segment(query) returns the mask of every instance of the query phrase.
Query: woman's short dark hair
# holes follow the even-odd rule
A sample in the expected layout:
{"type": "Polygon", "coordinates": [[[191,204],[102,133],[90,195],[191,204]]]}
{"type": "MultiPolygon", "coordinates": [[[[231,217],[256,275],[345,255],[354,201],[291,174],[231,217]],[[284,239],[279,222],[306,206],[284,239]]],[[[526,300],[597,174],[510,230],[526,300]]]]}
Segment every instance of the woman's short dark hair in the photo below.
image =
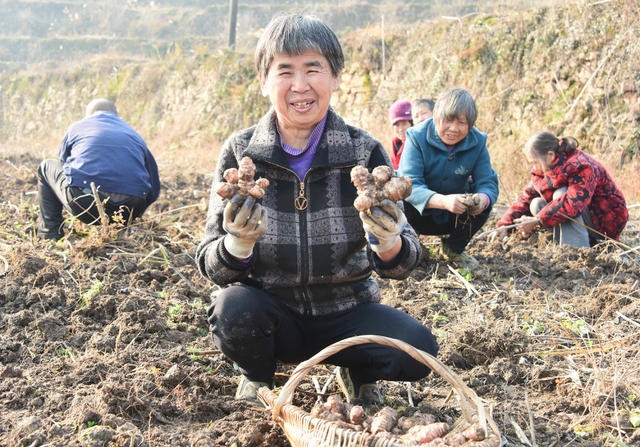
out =
{"type": "Polygon", "coordinates": [[[435,104],[434,100],[430,98],[421,98],[413,101],[413,106],[416,107],[422,107],[422,106],[426,107],[432,112],[433,112],[435,104]]]}
{"type": "Polygon", "coordinates": [[[318,19],[312,16],[293,14],[276,16],[266,27],[258,42],[255,53],[255,62],[257,71],[262,77],[266,77],[272,62],[276,54],[299,55],[307,51],[315,51],[323,55],[328,60],[334,77],[338,76],[344,67],[344,58],[341,46],[336,35],[328,26],[318,19]]]}
{"type": "Polygon", "coordinates": [[[566,137],[558,138],[553,133],[543,131],[535,133],[526,143],[524,150],[529,152],[538,158],[543,158],[548,152],[561,153],[570,153],[576,150],[578,146],[578,141],[572,137],[566,137]]]}
{"type": "Polygon", "coordinates": [[[477,119],[477,111],[474,100],[469,92],[461,88],[452,88],[440,94],[435,103],[433,114],[434,120],[440,120],[445,119],[452,120],[463,115],[466,119],[470,129],[474,126],[477,119]]]}

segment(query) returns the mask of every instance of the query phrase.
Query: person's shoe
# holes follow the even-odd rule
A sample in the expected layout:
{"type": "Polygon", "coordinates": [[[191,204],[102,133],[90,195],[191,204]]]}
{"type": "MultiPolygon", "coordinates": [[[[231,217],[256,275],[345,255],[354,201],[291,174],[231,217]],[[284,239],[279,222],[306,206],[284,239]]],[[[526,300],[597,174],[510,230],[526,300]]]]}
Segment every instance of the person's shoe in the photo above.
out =
{"type": "Polygon", "coordinates": [[[53,229],[47,228],[39,218],[36,224],[36,235],[39,239],[43,239],[55,241],[62,239],[65,235],[61,228],[61,225],[59,225],[53,229]]]}
{"type": "Polygon", "coordinates": [[[371,383],[359,384],[354,382],[348,368],[339,367],[336,375],[336,379],[348,403],[361,403],[379,405],[383,402],[381,394],[377,384],[371,383]]]}
{"type": "Polygon", "coordinates": [[[479,261],[472,256],[465,253],[457,253],[445,245],[443,243],[441,246],[441,254],[445,260],[452,263],[459,268],[463,268],[472,269],[476,268],[480,265],[479,261]]]}
{"type": "Polygon", "coordinates": [[[258,389],[262,387],[266,387],[270,388],[269,384],[265,382],[251,381],[246,377],[242,374],[235,396],[235,400],[244,400],[256,406],[265,407],[264,402],[259,398],[258,393],[258,389]]]}

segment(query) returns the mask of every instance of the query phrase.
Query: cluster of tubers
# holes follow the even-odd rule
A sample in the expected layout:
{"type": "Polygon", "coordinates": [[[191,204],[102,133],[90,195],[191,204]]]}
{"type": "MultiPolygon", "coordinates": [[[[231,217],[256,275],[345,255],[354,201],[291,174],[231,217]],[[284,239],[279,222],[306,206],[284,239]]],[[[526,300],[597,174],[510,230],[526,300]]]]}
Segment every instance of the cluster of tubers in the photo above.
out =
{"type": "Polygon", "coordinates": [[[361,405],[352,405],[343,401],[340,395],[330,395],[326,402],[316,404],[311,411],[310,415],[332,422],[341,428],[367,432],[375,435],[377,439],[395,439],[400,444],[409,446],[414,445],[424,447],[498,447],[500,443],[499,439],[486,439],[485,430],[478,424],[472,424],[461,431],[452,431],[449,424],[442,422],[437,422],[435,417],[430,414],[417,412],[410,416],[401,416],[397,411],[390,407],[383,407],[372,416],[368,416],[361,405]]]}
{"type": "MultiPolygon", "coordinates": [[[[404,199],[410,195],[412,182],[407,176],[397,177],[389,166],[378,166],[370,173],[364,166],[356,166],[351,171],[351,180],[357,189],[358,195],[354,202],[355,208],[359,211],[368,212],[371,207],[378,206],[386,199],[396,202],[404,199]]],[[[264,178],[254,179],[256,168],[250,157],[246,156],[241,159],[238,168],[231,168],[226,170],[223,175],[226,182],[219,182],[216,188],[216,193],[224,198],[229,199],[238,193],[243,196],[251,196],[257,199],[262,198],[270,182],[264,178]]]]}
{"type": "Polygon", "coordinates": [[[462,200],[466,207],[468,212],[472,213],[476,212],[480,212],[484,209],[481,209],[483,204],[483,200],[481,198],[479,194],[465,193],[467,194],[463,194],[462,200]]]}
{"type": "Polygon", "coordinates": [[[262,198],[269,183],[268,179],[262,178],[254,180],[256,169],[255,165],[250,157],[246,156],[241,159],[238,168],[231,168],[226,170],[223,175],[226,182],[220,182],[216,187],[216,193],[222,197],[230,200],[235,194],[239,194],[243,196],[251,196],[257,199],[262,198]]]}
{"type": "Polygon", "coordinates": [[[404,176],[400,177],[395,175],[393,169],[384,165],[373,169],[371,173],[363,166],[355,166],[351,171],[351,181],[356,186],[358,195],[353,204],[357,210],[363,212],[368,212],[371,207],[378,206],[383,200],[387,199],[395,202],[407,198],[411,192],[412,182],[408,177],[404,176]]]}

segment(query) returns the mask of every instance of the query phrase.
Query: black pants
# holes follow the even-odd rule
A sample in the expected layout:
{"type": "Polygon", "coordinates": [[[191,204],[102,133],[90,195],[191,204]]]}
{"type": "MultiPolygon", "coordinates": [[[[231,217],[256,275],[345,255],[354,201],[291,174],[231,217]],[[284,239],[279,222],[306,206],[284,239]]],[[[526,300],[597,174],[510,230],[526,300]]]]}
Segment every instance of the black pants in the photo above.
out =
{"type": "MultiPolygon", "coordinates": [[[[63,208],[83,222],[89,224],[100,224],[99,212],[92,194],[88,194],[80,188],[68,186],[61,162],[55,159],[47,159],[42,162],[38,169],[38,191],[40,210],[37,232],[42,237],[53,239],[59,239],[64,235],[62,227],[64,220],[62,213],[63,208]]],[[[112,222],[115,214],[120,213],[125,223],[138,217],[143,214],[148,205],[142,197],[126,196],[117,202],[108,199],[104,205],[104,210],[112,222]]],[[[99,192],[102,201],[109,197],[109,193],[99,192]]]]}
{"type": "MultiPolygon", "coordinates": [[[[214,293],[212,304],[208,310],[208,317],[215,345],[240,367],[241,372],[251,380],[272,383],[277,361],[295,364],[311,357],[331,343],[356,335],[380,335],[402,340],[419,349],[435,356],[440,348],[433,334],[424,326],[407,314],[394,308],[377,303],[366,303],[340,314],[324,317],[305,317],[293,313],[275,297],[259,289],[244,285],[235,285],[214,293]]],[[[371,383],[379,379],[401,381],[415,381],[427,376],[430,371],[427,367],[396,348],[375,344],[364,344],[347,348],[326,359],[326,363],[350,368],[353,380],[359,383],[371,383]]]]}
{"type": "Polygon", "coordinates": [[[486,223],[492,208],[491,206],[481,213],[475,216],[466,213],[462,215],[447,212],[449,218],[447,222],[443,223],[435,223],[431,215],[422,216],[409,202],[404,202],[405,214],[409,223],[419,235],[447,235],[450,237],[442,239],[443,244],[456,253],[462,253],[472,238],[482,227],[486,223]]]}

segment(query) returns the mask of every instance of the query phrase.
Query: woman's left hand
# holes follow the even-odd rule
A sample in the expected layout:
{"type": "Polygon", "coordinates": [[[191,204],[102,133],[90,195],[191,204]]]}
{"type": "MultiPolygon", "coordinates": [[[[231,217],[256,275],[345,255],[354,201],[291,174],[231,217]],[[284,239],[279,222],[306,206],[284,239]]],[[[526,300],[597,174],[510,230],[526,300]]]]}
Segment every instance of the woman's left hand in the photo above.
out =
{"type": "Polygon", "coordinates": [[[471,204],[468,208],[468,212],[473,216],[478,215],[485,211],[485,209],[489,206],[490,202],[489,198],[486,194],[482,193],[476,193],[471,196],[471,204]]]}
{"type": "Polygon", "coordinates": [[[385,200],[378,206],[372,207],[368,213],[362,212],[359,213],[371,249],[378,254],[386,252],[396,246],[402,232],[407,222],[403,211],[394,203],[390,200],[385,200]]]}

